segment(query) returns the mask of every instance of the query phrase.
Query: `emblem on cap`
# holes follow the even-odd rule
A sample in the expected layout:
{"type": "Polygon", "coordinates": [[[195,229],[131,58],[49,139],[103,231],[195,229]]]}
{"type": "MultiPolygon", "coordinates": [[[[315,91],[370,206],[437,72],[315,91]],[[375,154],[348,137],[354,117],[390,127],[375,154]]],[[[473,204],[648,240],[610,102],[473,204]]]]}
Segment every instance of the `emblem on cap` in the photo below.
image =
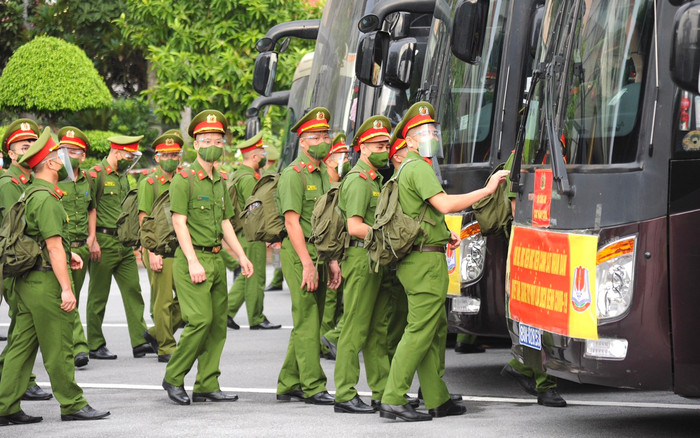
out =
{"type": "Polygon", "coordinates": [[[66,132],[66,136],[69,137],[74,138],[75,136],[75,132],[72,130],[70,130],[66,132]]]}
{"type": "Polygon", "coordinates": [[[424,116],[429,114],[429,111],[427,107],[423,106],[419,107],[419,114],[424,116]]]}
{"type": "Polygon", "coordinates": [[[168,146],[170,146],[174,144],[174,140],[172,138],[168,138],[165,140],[165,144],[168,146]]]}
{"type": "Polygon", "coordinates": [[[207,117],[207,123],[215,123],[217,120],[215,115],[213,114],[209,114],[207,117]]]}
{"type": "Polygon", "coordinates": [[[373,124],[374,129],[382,129],[383,127],[383,125],[381,121],[379,120],[375,120],[373,124]]]}
{"type": "Polygon", "coordinates": [[[317,120],[324,120],[325,117],[324,116],[323,112],[318,111],[316,116],[317,120]]]}
{"type": "Polygon", "coordinates": [[[30,129],[30,125],[27,123],[21,123],[20,126],[21,130],[24,131],[29,131],[30,129]]]}

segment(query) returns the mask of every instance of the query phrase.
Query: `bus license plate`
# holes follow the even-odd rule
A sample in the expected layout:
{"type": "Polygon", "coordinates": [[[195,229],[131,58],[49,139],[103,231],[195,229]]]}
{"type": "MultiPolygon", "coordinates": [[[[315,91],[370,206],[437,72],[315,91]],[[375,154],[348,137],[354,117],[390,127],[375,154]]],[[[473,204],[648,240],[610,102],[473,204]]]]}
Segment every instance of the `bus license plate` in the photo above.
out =
{"type": "Polygon", "coordinates": [[[541,330],[521,323],[519,325],[519,340],[520,344],[537,350],[541,350],[541,330]]]}

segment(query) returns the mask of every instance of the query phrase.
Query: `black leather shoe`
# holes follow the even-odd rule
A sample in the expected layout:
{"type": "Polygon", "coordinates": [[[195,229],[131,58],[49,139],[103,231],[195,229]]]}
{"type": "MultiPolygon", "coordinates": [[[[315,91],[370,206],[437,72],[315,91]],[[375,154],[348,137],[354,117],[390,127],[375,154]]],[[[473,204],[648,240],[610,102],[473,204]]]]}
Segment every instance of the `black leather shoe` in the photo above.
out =
{"type": "Polygon", "coordinates": [[[30,401],[40,401],[52,399],[53,395],[44,391],[44,390],[37,385],[34,385],[26,390],[24,394],[22,395],[21,400],[30,401]]]}
{"type": "Polygon", "coordinates": [[[143,357],[148,353],[157,353],[157,350],[154,351],[152,347],[149,343],[145,343],[134,347],[132,350],[134,359],[135,358],[139,358],[143,357]]]}
{"type": "Polygon", "coordinates": [[[420,405],[420,401],[418,398],[410,397],[409,395],[405,395],[405,398],[409,405],[410,404],[412,407],[416,408],[420,405]]]}
{"type": "Polygon", "coordinates": [[[162,386],[166,391],[170,399],[176,403],[182,405],[190,405],[190,399],[187,394],[183,386],[176,386],[171,384],[164,380],[163,379],[162,386]]]}
{"type": "Polygon", "coordinates": [[[80,368],[86,366],[89,362],[89,358],[87,353],[81,352],[74,357],[74,363],[75,367],[80,368]]]}
{"type": "Polygon", "coordinates": [[[232,317],[228,316],[227,319],[227,327],[235,330],[239,330],[240,328],[240,326],[236,323],[235,322],[232,317]]]}
{"type": "Polygon", "coordinates": [[[455,403],[453,400],[449,399],[437,408],[429,409],[429,414],[433,417],[441,417],[459,415],[466,413],[466,407],[460,404],[455,403]]]}
{"type": "Polygon", "coordinates": [[[158,362],[163,363],[169,363],[170,360],[172,355],[170,354],[167,354],[163,355],[158,355],[158,362]]]}
{"type": "Polygon", "coordinates": [[[347,413],[370,414],[376,412],[375,407],[365,404],[357,394],[353,399],[345,402],[334,402],[334,412],[341,413],[347,413]]]}
{"type": "Polygon", "coordinates": [[[40,416],[32,416],[28,415],[21,410],[19,412],[6,416],[0,416],[0,426],[3,426],[11,424],[28,424],[41,422],[44,418],[40,416]]]}
{"type": "Polygon", "coordinates": [[[156,354],[159,350],[159,345],[156,339],[147,331],[146,330],[143,334],[144,339],[146,340],[153,350],[156,354]]]}
{"type": "Polygon", "coordinates": [[[393,405],[381,403],[379,409],[380,417],[391,419],[400,419],[407,422],[422,421],[431,421],[432,419],[431,415],[417,411],[411,406],[407,404],[405,405],[393,405]]]}
{"type": "Polygon", "coordinates": [[[0,335],[0,341],[5,341],[7,340],[7,336],[3,335],[0,335]]]}
{"type": "Polygon", "coordinates": [[[225,393],[220,390],[208,393],[192,393],[192,402],[204,402],[208,400],[214,402],[234,402],[238,400],[238,396],[234,394],[225,393]]]}
{"type": "Polygon", "coordinates": [[[305,401],[305,395],[303,391],[299,389],[296,389],[283,394],[277,394],[275,398],[279,401],[305,401]]]}
{"type": "Polygon", "coordinates": [[[478,353],[482,353],[486,351],[482,346],[478,345],[461,343],[462,342],[456,342],[454,350],[456,353],[465,354],[478,353]]]}
{"type": "Polygon", "coordinates": [[[112,353],[107,348],[105,344],[96,350],[89,351],[89,359],[109,360],[113,360],[117,359],[117,355],[112,353]]]}
{"type": "Polygon", "coordinates": [[[266,319],[258,325],[250,326],[250,330],[263,330],[280,329],[281,325],[277,324],[273,324],[268,320],[266,319]]]}
{"type": "Polygon", "coordinates": [[[96,420],[104,418],[110,415],[110,411],[102,411],[96,410],[88,405],[80,410],[72,414],[65,415],[61,415],[62,421],[73,421],[78,420],[82,421],[91,420],[96,420]]]}
{"type": "MultiPolygon", "coordinates": [[[[461,394],[451,393],[450,394],[450,400],[455,401],[461,401],[463,400],[463,396],[461,394]]],[[[424,401],[421,388],[419,386],[418,394],[418,398],[419,402],[424,401]]]]}
{"type": "Polygon", "coordinates": [[[280,285],[276,285],[271,283],[272,284],[267,285],[264,290],[265,292],[272,291],[279,291],[283,289],[281,283],[280,285]]]}
{"type": "Polygon", "coordinates": [[[330,355],[333,361],[337,356],[337,345],[330,342],[325,336],[321,336],[321,343],[330,351],[330,355]]]}
{"type": "Polygon", "coordinates": [[[330,395],[327,391],[323,391],[308,397],[305,399],[305,403],[309,404],[322,405],[333,405],[335,401],[334,402],[334,397],[330,395]]]}
{"type": "Polygon", "coordinates": [[[549,407],[566,407],[567,405],[566,401],[562,398],[555,388],[551,388],[538,393],[538,404],[549,407]]]}
{"type": "Polygon", "coordinates": [[[536,383],[534,379],[523,374],[515,370],[510,364],[506,364],[501,371],[501,376],[510,376],[515,379],[517,383],[521,386],[523,390],[532,395],[537,396],[538,394],[536,387],[536,383]]]}

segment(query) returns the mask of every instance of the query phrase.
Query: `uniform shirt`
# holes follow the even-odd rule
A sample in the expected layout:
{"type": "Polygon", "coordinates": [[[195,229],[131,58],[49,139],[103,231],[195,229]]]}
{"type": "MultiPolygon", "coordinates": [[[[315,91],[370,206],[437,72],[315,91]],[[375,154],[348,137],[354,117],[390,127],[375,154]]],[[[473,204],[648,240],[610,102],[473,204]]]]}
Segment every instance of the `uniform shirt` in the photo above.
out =
{"type": "Polygon", "coordinates": [[[360,159],[349,174],[348,172],[340,188],[338,205],[344,216],[346,223],[348,218],[358,216],[363,218],[363,222],[370,226],[374,225],[374,217],[377,203],[380,193],[383,180],[382,176],[374,171],[368,164],[360,159]],[[362,173],[354,173],[355,169],[362,173]]]}
{"type": "Polygon", "coordinates": [[[119,175],[116,170],[111,168],[105,158],[101,163],[90,171],[90,175],[95,179],[95,194],[97,214],[97,227],[105,228],[116,229],[116,222],[122,212],[121,204],[130,189],[128,178],[126,173],[119,175]],[[102,196],[98,201],[97,197],[100,189],[97,184],[99,180],[99,173],[104,173],[103,180],[104,182],[102,196]],[[97,167],[101,169],[97,173],[97,167]]]}
{"type": "Polygon", "coordinates": [[[26,176],[18,166],[12,164],[0,180],[0,207],[4,207],[0,213],[0,221],[4,216],[5,212],[9,211],[12,206],[16,203],[25,191],[32,178],[26,176]]]}
{"type": "Polygon", "coordinates": [[[95,209],[95,202],[94,198],[93,187],[87,177],[87,172],[83,170],[79,170],[76,181],[67,181],[59,182],[58,186],[63,193],[60,201],[69,219],[67,225],[69,240],[71,242],[83,241],[87,239],[88,231],[88,210],[95,209]]]}
{"type": "Polygon", "coordinates": [[[244,210],[246,201],[251,194],[257,182],[260,178],[260,174],[249,166],[241,164],[231,177],[231,180],[235,180],[236,189],[238,193],[238,200],[240,211],[244,210]]]}
{"type": "Polygon", "coordinates": [[[170,186],[171,206],[171,212],[187,216],[187,227],[194,246],[213,247],[221,244],[223,235],[222,221],[231,218],[234,213],[230,198],[226,189],[226,184],[222,176],[216,169],[212,169],[212,178],[210,179],[202,168],[199,162],[195,161],[189,171],[185,170],[175,175],[170,186]],[[193,187],[194,192],[189,194],[190,186],[189,178],[193,178],[194,182],[193,187]]]}
{"type": "MultiPolygon", "coordinates": [[[[26,223],[26,235],[41,244],[47,239],[56,236],[62,237],[62,241],[68,262],[70,259],[70,236],[67,227],[68,217],[60,201],[62,194],[61,189],[45,180],[36,178],[28,188],[35,187],[43,187],[49,189],[51,193],[44,191],[40,191],[33,194],[28,200],[25,207],[26,223]]],[[[49,264],[48,251],[44,248],[44,256],[47,265],[49,264]]]]}
{"type": "Polygon", "coordinates": [[[277,204],[281,215],[288,211],[294,211],[300,215],[300,224],[305,237],[309,238],[311,231],[311,217],[316,200],[329,190],[331,185],[325,164],[321,162],[317,168],[313,165],[306,156],[302,154],[286,168],[282,172],[278,183],[277,196],[277,204]],[[303,187],[302,172],[306,181],[307,186],[303,187]]]}
{"type": "Polygon", "coordinates": [[[139,212],[143,212],[150,216],[155,199],[163,193],[169,190],[171,182],[159,167],[154,173],[141,179],[138,184],[138,208],[139,212]]]}
{"type": "MultiPolygon", "coordinates": [[[[418,154],[414,152],[408,152],[406,159],[398,177],[399,193],[399,201],[404,213],[413,218],[417,218],[428,199],[435,195],[444,191],[438,180],[432,167],[418,154]],[[416,160],[407,164],[407,160],[416,160]]],[[[444,215],[428,203],[425,217],[435,222],[434,226],[422,220],[420,225],[426,233],[425,237],[419,237],[416,241],[416,245],[443,245],[447,244],[451,235],[444,219],[444,215]]]]}

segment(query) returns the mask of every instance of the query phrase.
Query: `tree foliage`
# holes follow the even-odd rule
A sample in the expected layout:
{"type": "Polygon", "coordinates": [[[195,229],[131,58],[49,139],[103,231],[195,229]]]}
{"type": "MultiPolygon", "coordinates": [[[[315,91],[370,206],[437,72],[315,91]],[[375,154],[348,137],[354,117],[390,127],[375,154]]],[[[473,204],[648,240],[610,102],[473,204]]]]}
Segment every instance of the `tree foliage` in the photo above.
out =
{"type": "Polygon", "coordinates": [[[112,98],[104,82],[91,62],[80,48],[74,45],[53,37],[39,37],[17,49],[8,62],[0,78],[0,107],[14,111],[39,113],[54,120],[63,113],[79,111],[83,109],[105,107],[112,104],[112,98]]]}
{"type": "Polygon", "coordinates": [[[16,48],[26,41],[27,37],[27,33],[24,28],[23,17],[23,6],[21,0],[0,0],[0,34],[3,36],[0,39],[0,72],[16,48]]]}

